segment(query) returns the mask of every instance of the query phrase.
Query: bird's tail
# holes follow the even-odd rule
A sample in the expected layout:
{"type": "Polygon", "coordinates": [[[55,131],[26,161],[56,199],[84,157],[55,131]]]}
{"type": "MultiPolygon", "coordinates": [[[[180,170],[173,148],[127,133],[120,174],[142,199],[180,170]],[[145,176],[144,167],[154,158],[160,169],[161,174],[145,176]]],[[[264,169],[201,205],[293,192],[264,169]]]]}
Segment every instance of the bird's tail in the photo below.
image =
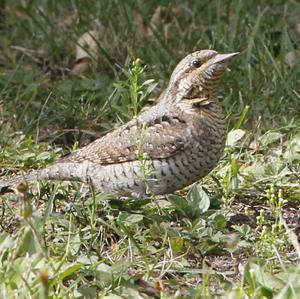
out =
{"type": "Polygon", "coordinates": [[[39,170],[34,170],[26,174],[8,178],[0,181],[0,192],[2,188],[9,187],[7,188],[15,187],[24,182],[40,180],[62,180],[73,181],[88,182],[88,163],[68,163],[57,163],[47,168],[39,170]]]}
{"type": "Polygon", "coordinates": [[[34,170],[26,174],[9,177],[2,180],[0,180],[0,193],[3,188],[7,188],[16,187],[22,183],[24,182],[36,180],[38,171],[34,170]]]}

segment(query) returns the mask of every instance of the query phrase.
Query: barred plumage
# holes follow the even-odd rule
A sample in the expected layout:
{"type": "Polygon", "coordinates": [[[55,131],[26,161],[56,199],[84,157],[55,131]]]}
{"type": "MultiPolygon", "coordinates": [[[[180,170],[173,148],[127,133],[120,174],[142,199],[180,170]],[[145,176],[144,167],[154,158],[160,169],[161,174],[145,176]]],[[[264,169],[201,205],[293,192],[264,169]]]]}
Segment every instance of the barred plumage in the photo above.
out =
{"type": "Polygon", "coordinates": [[[220,54],[212,50],[201,50],[186,56],[177,66],[173,72],[168,87],[160,98],[159,103],[141,114],[137,118],[77,151],[61,159],[52,166],[11,180],[0,181],[0,187],[12,185],[25,179],[30,180],[72,180],[84,182],[91,182],[100,191],[112,192],[124,196],[142,197],[151,194],[167,194],[183,188],[207,175],[216,165],[223,152],[225,140],[225,122],[217,96],[217,87],[220,79],[226,67],[228,59],[236,55],[238,53],[220,54]]]}

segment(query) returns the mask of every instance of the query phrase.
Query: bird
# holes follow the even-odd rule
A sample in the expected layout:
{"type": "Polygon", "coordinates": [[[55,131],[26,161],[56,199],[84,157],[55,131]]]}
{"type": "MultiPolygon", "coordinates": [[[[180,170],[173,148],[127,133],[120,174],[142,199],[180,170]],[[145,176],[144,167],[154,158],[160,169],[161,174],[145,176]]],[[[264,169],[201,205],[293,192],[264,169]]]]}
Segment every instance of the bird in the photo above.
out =
{"type": "Polygon", "coordinates": [[[76,181],[91,184],[100,192],[114,193],[118,196],[138,198],[160,195],[171,194],[188,186],[204,177],[216,166],[224,151],[226,136],[226,125],[222,107],[218,95],[218,84],[232,58],[240,52],[221,54],[214,50],[207,49],[196,51],[183,58],[177,65],[172,73],[167,87],[159,98],[158,102],[125,124],[72,153],[62,157],[52,165],[29,173],[0,181],[0,188],[16,185],[24,181],[41,180],[49,180],[76,181]]]}

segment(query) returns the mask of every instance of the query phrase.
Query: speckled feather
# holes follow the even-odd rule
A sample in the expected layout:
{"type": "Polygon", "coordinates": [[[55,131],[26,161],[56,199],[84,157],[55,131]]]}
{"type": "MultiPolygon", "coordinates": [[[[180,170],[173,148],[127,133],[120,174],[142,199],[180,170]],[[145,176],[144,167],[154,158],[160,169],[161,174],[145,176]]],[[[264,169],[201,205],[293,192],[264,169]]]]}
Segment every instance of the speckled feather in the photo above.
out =
{"type": "Polygon", "coordinates": [[[80,150],[61,159],[59,162],[76,162],[89,161],[96,164],[103,165],[132,161],[140,159],[141,154],[144,159],[162,158],[166,158],[175,154],[182,149],[190,141],[190,131],[188,125],[184,119],[161,110],[159,114],[156,113],[155,117],[147,122],[143,121],[143,116],[147,116],[147,114],[152,114],[151,108],[143,115],[136,120],[133,120],[116,130],[93,142],[89,145],[80,150]]]}
{"type": "Polygon", "coordinates": [[[238,53],[220,54],[212,50],[201,50],[186,56],[176,67],[171,76],[168,87],[159,98],[159,103],[145,111],[135,119],[77,151],[60,159],[56,164],[45,169],[35,171],[24,176],[0,182],[0,187],[15,184],[25,179],[30,180],[38,179],[63,180],[72,180],[84,182],[91,182],[98,190],[110,192],[125,196],[141,197],[150,194],[166,194],[182,188],[198,180],[209,173],[216,165],[223,152],[226,134],[224,117],[217,96],[217,86],[229,59],[238,53]]]}

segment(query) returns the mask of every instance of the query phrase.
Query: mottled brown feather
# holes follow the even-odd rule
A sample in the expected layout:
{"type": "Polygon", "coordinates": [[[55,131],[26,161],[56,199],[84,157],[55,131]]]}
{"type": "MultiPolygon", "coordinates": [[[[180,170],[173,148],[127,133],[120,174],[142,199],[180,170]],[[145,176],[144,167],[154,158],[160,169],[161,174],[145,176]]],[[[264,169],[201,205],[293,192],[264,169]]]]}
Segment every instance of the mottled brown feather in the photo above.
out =
{"type": "Polygon", "coordinates": [[[182,149],[187,143],[190,137],[188,127],[185,121],[176,116],[162,114],[148,120],[148,113],[152,114],[150,109],[139,117],[137,121],[133,120],[114,131],[93,142],[87,146],[69,155],[62,158],[59,162],[77,162],[88,161],[102,165],[133,161],[141,159],[166,158],[171,156],[182,149]]]}
{"type": "Polygon", "coordinates": [[[172,74],[168,86],[156,105],[142,113],[135,119],[77,151],[61,159],[52,166],[0,182],[0,187],[15,186],[24,180],[33,180],[37,179],[78,181],[93,184],[97,190],[115,193],[122,196],[144,197],[150,194],[168,194],[180,189],[200,179],[213,169],[221,156],[224,148],[226,134],[225,133],[226,126],[217,95],[217,85],[226,67],[228,59],[238,54],[236,53],[220,54],[212,50],[201,50],[188,55],[179,62],[172,74]]]}

